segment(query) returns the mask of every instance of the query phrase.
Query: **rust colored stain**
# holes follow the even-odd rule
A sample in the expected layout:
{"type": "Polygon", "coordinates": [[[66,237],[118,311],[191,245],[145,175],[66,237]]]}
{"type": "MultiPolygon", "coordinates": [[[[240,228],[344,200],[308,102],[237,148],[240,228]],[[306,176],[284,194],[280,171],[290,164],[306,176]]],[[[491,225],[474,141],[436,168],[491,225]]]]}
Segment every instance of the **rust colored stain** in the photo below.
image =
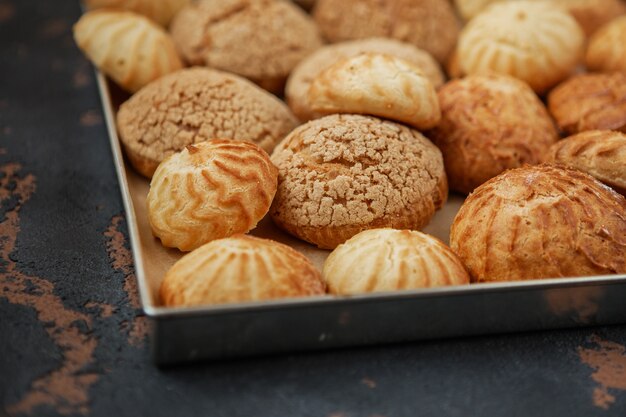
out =
{"type": "Polygon", "coordinates": [[[361,380],[361,383],[371,389],[377,388],[376,387],[376,383],[373,379],[366,377],[361,380]]]}
{"type": "Polygon", "coordinates": [[[76,70],[73,75],[73,86],[76,88],[81,88],[86,86],[90,84],[90,78],[88,72],[88,66],[83,62],[76,70]]]}
{"type": "Polygon", "coordinates": [[[11,19],[15,14],[15,9],[14,5],[9,2],[3,1],[4,2],[0,2],[0,23],[5,22],[11,19]]]}
{"type": "Polygon", "coordinates": [[[64,19],[51,19],[44,23],[41,29],[41,34],[45,37],[56,37],[61,35],[70,29],[69,23],[64,19]]]}
{"type": "Polygon", "coordinates": [[[102,123],[102,117],[100,113],[96,110],[89,110],[85,112],[80,116],[80,123],[82,126],[89,127],[97,125],[101,123],[102,123]]]}
{"type": "Polygon", "coordinates": [[[594,369],[594,373],[590,377],[600,385],[594,390],[593,397],[594,405],[607,410],[615,400],[615,397],[609,393],[609,389],[620,390],[626,391],[626,347],[618,343],[602,339],[594,335],[590,341],[598,347],[590,348],[578,347],[578,353],[582,362],[594,369]]]}
{"type": "MultiPolygon", "coordinates": [[[[107,251],[113,268],[124,274],[124,289],[128,297],[131,306],[136,309],[140,309],[140,302],[138,293],[137,282],[134,271],[132,254],[128,248],[125,235],[120,230],[120,226],[123,220],[121,214],[113,217],[109,226],[104,234],[107,239],[107,251]]],[[[145,316],[136,316],[128,327],[128,340],[131,345],[136,346],[140,346],[144,342],[148,332],[148,324],[145,316]]]]}
{"type": "Polygon", "coordinates": [[[58,412],[66,414],[75,413],[86,413],[88,409],[88,389],[98,378],[97,374],[84,372],[83,368],[95,360],[93,355],[98,341],[91,336],[80,331],[78,323],[82,323],[91,330],[91,319],[88,315],[66,308],[59,297],[54,294],[54,285],[47,280],[22,273],[10,256],[14,249],[20,228],[19,211],[35,190],[35,177],[31,175],[20,175],[21,166],[15,162],[0,166],[0,199],[3,204],[9,199],[15,199],[15,206],[6,213],[0,224],[0,259],[3,265],[0,275],[1,296],[5,298],[11,303],[25,306],[35,309],[40,322],[50,323],[45,327],[49,336],[62,351],[63,359],[60,367],[34,381],[26,395],[18,402],[6,408],[9,413],[30,413],[39,405],[54,405],[58,412]],[[35,291],[27,291],[28,286],[35,287],[35,291]]]}
{"type": "Polygon", "coordinates": [[[84,307],[88,309],[95,309],[99,311],[99,316],[102,318],[107,318],[112,317],[115,312],[116,308],[113,306],[109,304],[100,303],[94,302],[92,301],[85,304],[84,307]]]}

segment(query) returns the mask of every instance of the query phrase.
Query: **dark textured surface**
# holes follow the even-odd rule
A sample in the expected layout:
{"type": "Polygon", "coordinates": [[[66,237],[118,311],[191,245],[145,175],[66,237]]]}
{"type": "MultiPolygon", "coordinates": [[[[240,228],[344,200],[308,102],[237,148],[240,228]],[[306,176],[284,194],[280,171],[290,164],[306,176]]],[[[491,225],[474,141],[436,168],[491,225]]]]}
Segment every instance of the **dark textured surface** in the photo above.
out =
{"type": "Polygon", "coordinates": [[[626,326],[441,341],[193,365],[159,370],[150,362],[143,318],[139,316],[119,193],[91,68],[73,45],[70,31],[81,10],[73,0],[51,1],[0,0],[0,301],[0,415],[185,416],[365,416],[561,416],[626,415],[626,326]]]}

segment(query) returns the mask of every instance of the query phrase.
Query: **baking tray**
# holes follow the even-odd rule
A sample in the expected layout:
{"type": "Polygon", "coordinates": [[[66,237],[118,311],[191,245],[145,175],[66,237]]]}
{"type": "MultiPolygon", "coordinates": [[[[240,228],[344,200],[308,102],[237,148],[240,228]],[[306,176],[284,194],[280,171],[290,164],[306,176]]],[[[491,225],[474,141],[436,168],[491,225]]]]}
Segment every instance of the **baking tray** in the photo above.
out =
{"type": "MultiPolygon", "coordinates": [[[[158,364],[288,352],[461,336],[573,327],[626,322],[626,275],[568,278],[515,282],[477,284],[462,286],[350,296],[327,296],[188,308],[166,308],[161,305],[157,291],[165,272],[182,254],[176,250],[166,249],[151,235],[145,201],[149,186],[148,181],[134,172],[123,156],[115,126],[115,110],[127,96],[97,71],[97,79],[124,205],[143,310],[151,321],[151,348],[154,360],[158,364]]],[[[320,268],[329,252],[317,249],[278,230],[266,217],[251,234],[281,241],[304,253],[320,268]]],[[[437,214],[425,231],[448,243],[449,225],[464,198],[451,194],[448,203],[437,214]]]]}

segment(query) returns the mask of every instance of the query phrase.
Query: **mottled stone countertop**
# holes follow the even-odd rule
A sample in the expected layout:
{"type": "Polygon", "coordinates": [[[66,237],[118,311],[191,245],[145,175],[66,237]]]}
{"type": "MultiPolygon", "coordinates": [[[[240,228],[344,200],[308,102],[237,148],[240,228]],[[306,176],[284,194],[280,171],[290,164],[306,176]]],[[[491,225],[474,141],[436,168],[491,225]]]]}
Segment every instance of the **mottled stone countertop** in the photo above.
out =
{"type": "Polygon", "coordinates": [[[77,1],[0,0],[0,415],[25,416],[291,416],[347,417],[400,416],[626,416],[626,326],[617,326],[426,342],[188,365],[163,370],[153,366],[148,352],[147,323],[140,309],[121,200],[92,69],[73,44],[70,27],[80,14],[77,1]]]}

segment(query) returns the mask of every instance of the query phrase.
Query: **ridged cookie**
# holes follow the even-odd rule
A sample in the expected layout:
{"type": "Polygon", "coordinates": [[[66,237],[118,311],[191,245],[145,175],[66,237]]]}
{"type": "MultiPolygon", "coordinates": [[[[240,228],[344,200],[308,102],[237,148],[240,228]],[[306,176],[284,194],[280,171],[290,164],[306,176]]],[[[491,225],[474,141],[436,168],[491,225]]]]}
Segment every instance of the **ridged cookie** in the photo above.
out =
{"type": "Polygon", "coordinates": [[[626,73],[618,73],[590,74],[581,74],[570,78],[551,91],[548,97],[548,108],[560,128],[567,133],[572,134],[588,130],[613,130],[626,132],[626,73]]]}
{"type": "Polygon", "coordinates": [[[557,6],[543,2],[527,1],[516,1],[495,4],[469,22],[462,31],[457,48],[459,68],[465,75],[496,73],[514,76],[528,83],[535,92],[542,93],[571,74],[582,57],[585,36],[578,24],[571,15],[557,6]]]}
{"type": "Polygon", "coordinates": [[[626,72],[626,15],[612,21],[603,27],[591,38],[587,48],[585,60],[588,69],[592,71],[603,71],[607,72],[616,71],[626,72]]]}
{"type": "Polygon", "coordinates": [[[322,275],[330,293],[343,295],[385,291],[403,290],[465,284],[469,284],[469,275],[460,261],[450,248],[434,237],[417,231],[386,229],[374,229],[359,233],[335,249],[325,261],[322,275]]]}
{"type": "Polygon", "coordinates": [[[166,273],[160,288],[161,301],[166,306],[175,307],[259,301],[283,298],[321,295],[325,294],[325,286],[320,274],[309,260],[303,255],[286,245],[270,240],[241,235],[237,235],[230,238],[216,240],[200,247],[182,258],[166,273]]]}
{"type": "Polygon", "coordinates": [[[432,0],[318,0],[313,12],[314,18],[324,36],[331,42],[336,42],[373,37],[388,37],[411,43],[433,55],[440,63],[444,62],[456,43],[459,31],[459,24],[449,1],[432,0]]]}
{"type": "Polygon", "coordinates": [[[176,13],[191,2],[191,0],[84,0],[85,5],[88,9],[105,8],[111,8],[129,10],[145,16],[151,19],[162,26],[167,27],[169,23],[176,13]]]}
{"type": "Polygon", "coordinates": [[[192,65],[203,65],[237,74],[247,78],[273,93],[280,93],[291,70],[306,56],[322,45],[322,40],[312,19],[297,6],[286,0],[201,0],[182,10],[173,21],[171,27],[172,36],[183,57],[192,65]]]}
{"type": "Polygon", "coordinates": [[[323,116],[312,111],[310,102],[308,100],[308,92],[312,81],[322,72],[340,60],[364,53],[384,53],[407,61],[419,68],[437,88],[443,84],[444,76],[436,60],[428,53],[410,44],[387,38],[369,38],[327,45],[315,51],[295,67],[288,80],[285,90],[286,99],[291,109],[299,119],[305,121],[323,116]]]}
{"type": "Polygon", "coordinates": [[[300,126],[281,142],[272,155],[272,162],[279,168],[279,181],[277,193],[270,212],[276,224],[294,236],[326,249],[332,249],[363,230],[385,227],[404,229],[419,229],[428,223],[436,211],[445,203],[448,191],[442,156],[438,148],[418,132],[403,125],[368,116],[354,115],[331,115],[300,126]]]}
{"type": "Polygon", "coordinates": [[[522,280],[626,273],[626,199],[590,176],[581,172],[549,165],[540,165],[510,170],[494,178],[476,189],[465,201],[454,220],[450,237],[451,247],[465,264],[473,282],[522,280]]]}
{"type": "Polygon", "coordinates": [[[73,29],[75,41],[91,62],[123,88],[131,92],[135,92],[152,81],[183,67],[174,45],[168,34],[159,26],[147,18],[132,12],[104,9],[100,9],[85,13],[75,25],[73,29]]]}
{"type": "Polygon", "coordinates": [[[626,135],[622,133],[613,131],[586,131],[562,140],[552,146],[545,161],[551,163],[567,166],[589,174],[622,194],[626,194],[626,135]]]}
{"type": "Polygon", "coordinates": [[[206,68],[192,68],[176,72],[151,83],[122,104],[117,115],[117,127],[127,155],[134,168],[149,179],[159,163],[172,154],[181,150],[187,145],[215,138],[232,139],[253,142],[269,153],[279,141],[296,126],[297,122],[285,104],[272,95],[247,80],[232,74],[206,68]]]}
{"type": "Polygon", "coordinates": [[[308,93],[308,100],[314,112],[322,114],[347,113],[368,114],[394,120],[408,124],[418,129],[427,129],[437,125],[441,116],[437,95],[434,86],[419,68],[409,62],[386,54],[366,53],[340,60],[319,74],[311,83],[308,93]]]}
{"type": "Polygon", "coordinates": [[[440,89],[438,93],[442,114],[441,122],[426,134],[442,151],[450,188],[463,193],[468,193],[478,186],[507,169],[519,167],[525,164],[539,164],[550,146],[558,140],[559,136],[546,108],[529,86],[522,81],[505,75],[474,75],[450,82],[440,89]]]}
{"type": "Polygon", "coordinates": [[[160,164],[153,176],[147,198],[148,218],[154,235],[159,238],[164,246],[177,248],[183,251],[190,251],[210,241],[249,231],[254,228],[269,210],[277,188],[277,171],[264,151],[252,143],[220,139],[214,139],[187,146],[184,150],[171,156],[160,164]]]}

